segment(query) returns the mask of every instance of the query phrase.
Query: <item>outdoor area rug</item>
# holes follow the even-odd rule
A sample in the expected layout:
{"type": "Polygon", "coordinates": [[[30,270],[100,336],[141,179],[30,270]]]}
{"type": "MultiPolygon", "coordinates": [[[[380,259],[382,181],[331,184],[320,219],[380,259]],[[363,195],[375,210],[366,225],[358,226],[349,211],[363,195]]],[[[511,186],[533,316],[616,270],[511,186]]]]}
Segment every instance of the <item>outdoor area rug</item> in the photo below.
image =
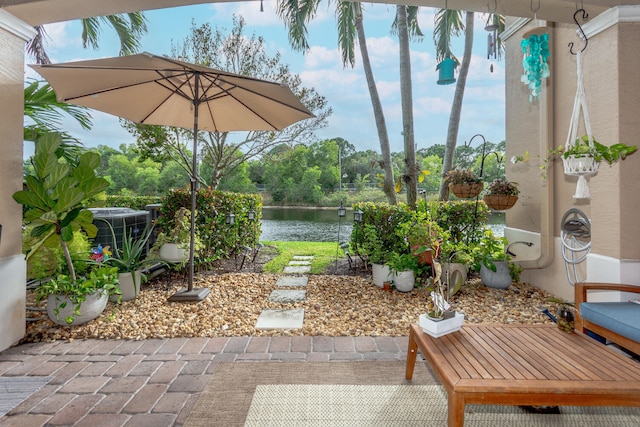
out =
{"type": "MultiPolygon", "coordinates": [[[[417,362],[412,383],[405,380],[405,362],[334,362],[326,363],[237,362],[219,364],[183,426],[191,427],[212,426],[298,426],[447,426],[447,395],[425,362],[417,362]]],[[[592,407],[560,407],[560,414],[530,414],[516,406],[482,405],[466,405],[465,426],[490,427],[511,426],[588,426],[615,427],[640,425],[640,408],[592,407]]]]}
{"type": "MultiPolygon", "coordinates": [[[[447,394],[442,386],[433,385],[260,385],[256,389],[246,420],[245,427],[294,426],[298,427],[311,426],[447,426],[447,394]]],[[[602,426],[640,426],[640,408],[628,408],[560,407],[560,414],[534,414],[525,412],[516,406],[480,405],[466,405],[464,426],[509,426],[543,427],[552,426],[602,426]]]]}
{"type": "Polygon", "coordinates": [[[405,385],[409,384],[430,385],[439,384],[437,380],[426,363],[417,361],[412,382],[405,381],[405,361],[383,361],[375,362],[361,361],[358,362],[244,362],[220,363],[190,413],[184,427],[223,426],[243,426],[257,386],[264,385],[308,384],[377,385],[405,385]]]}
{"type": "Polygon", "coordinates": [[[48,377],[0,377],[0,417],[6,414],[22,402],[49,382],[52,378],[47,376],[48,377]]]}

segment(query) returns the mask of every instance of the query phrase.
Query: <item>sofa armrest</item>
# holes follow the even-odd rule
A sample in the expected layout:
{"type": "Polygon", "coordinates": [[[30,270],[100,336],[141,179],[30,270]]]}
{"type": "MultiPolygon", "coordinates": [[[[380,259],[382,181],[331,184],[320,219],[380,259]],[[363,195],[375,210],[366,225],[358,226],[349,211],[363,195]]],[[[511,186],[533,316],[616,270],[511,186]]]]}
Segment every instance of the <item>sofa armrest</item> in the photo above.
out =
{"type": "Polygon", "coordinates": [[[579,312],[580,304],[587,301],[587,295],[589,290],[595,290],[618,291],[625,292],[640,293],[640,286],[625,284],[590,282],[580,282],[575,284],[574,288],[575,302],[575,330],[584,332],[582,319],[579,312]]]}

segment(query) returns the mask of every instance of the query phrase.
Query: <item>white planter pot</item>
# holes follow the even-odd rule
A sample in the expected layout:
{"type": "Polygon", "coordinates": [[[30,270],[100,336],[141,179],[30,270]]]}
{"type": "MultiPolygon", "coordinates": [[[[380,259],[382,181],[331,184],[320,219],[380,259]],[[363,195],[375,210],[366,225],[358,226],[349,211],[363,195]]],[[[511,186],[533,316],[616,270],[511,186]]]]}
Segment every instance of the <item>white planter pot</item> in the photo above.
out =
{"type": "Polygon", "coordinates": [[[50,319],[56,324],[64,326],[72,326],[84,324],[98,317],[105,310],[108,300],[107,292],[99,291],[92,294],[87,295],[86,300],[80,304],[80,314],[74,316],[72,323],[67,323],[65,319],[73,314],[76,306],[65,296],[53,294],[49,295],[47,301],[47,313],[50,319]],[[57,316],[54,310],[64,304],[64,308],[60,308],[57,316]]]}
{"type": "Polygon", "coordinates": [[[442,263],[442,268],[441,281],[449,283],[449,297],[450,297],[459,291],[466,281],[467,279],[467,265],[460,263],[442,263]]]}
{"type": "Polygon", "coordinates": [[[395,272],[393,279],[393,282],[396,289],[401,292],[409,292],[413,290],[415,283],[415,273],[411,270],[406,270],[408,271],[395,272]]]}
{"type": "Polygon", "coordinates": [[[377,264],[373,263],[372,266],[372,280],[375,285],[383,289],[384,281],[389,281],[389,282],[393,281],[393,276],[388,266],[383,264],[377,264]]]}
{"type": "MultiPolygon", "coordinates": [[[[119,273],[119,287],[122,293],[121,296],[123,301],[128,301],[132,300],[139,294],[142,277],[142,271],[138,269],[133,276],[131,272],[123,273],[119,273]],[[135,283],[133,282],[135,277],[135,283]]],[[[111,301],[115,301],[119,298],[117,295],[113,295],[110,297],[111,301]]]]}
{"type": "Polygon", "coordinates": [[[160,248],[159,253],[159,257],[163,260],[170,263],[179,263],[184,261],[188,258],[188,253],[185,249],[181,249],[178,244],[172,243],[164,243],[160,248]]]}
{"type": "Polygon", "coordinates": [[[482,263],[480,271],[480,276],[483,283],[488,287],[496,289],[507,289],[511,283],[511,278],[508,265],[506,261],[495,261],[494,263],[496,267],[496,273],[485,267],[482,263]]]}

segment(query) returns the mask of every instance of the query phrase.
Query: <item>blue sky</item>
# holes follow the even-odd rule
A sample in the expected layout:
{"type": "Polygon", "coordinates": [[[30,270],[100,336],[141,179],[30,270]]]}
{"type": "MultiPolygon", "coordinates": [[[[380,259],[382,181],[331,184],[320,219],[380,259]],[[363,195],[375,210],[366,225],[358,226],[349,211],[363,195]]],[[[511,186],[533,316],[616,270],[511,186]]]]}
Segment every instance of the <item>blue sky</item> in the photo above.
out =
{"type": "MultiPolygon", "coordinates": [[[[274,1],[264,1],[264,12],[260,12],[260,3],[256,1],[199,5],[146,12],[149,31],[142,41],[142,50],[161,55],[170,53],[171,42],[180,42],[189,34],[192,18],[197,25],[206,23],[228,29],[232,26],[231,18],[234,13],[245,18],[247,35],[253,33],[264,37],[270,53],[281,52],[284,63],[290,64],[292,72],[299,74],[305,86],[313,87],[326,98],[333,110],[328,126],[317,133],[319,139],[342,137],[354,145],[357,150],[380,150],[371,104],[358,50],[355,68],[343,68],[338,49],[333,10],[324,3],[319,7],[319,16],[309,27],[311,49],[304,54],[292,51],[288,42],[286,30],[276,14],[274,1]]],[[[487,34],[484,30],[484,16],[477,14],[473,57],[466,88],[458,140],[459,146],[478,132],[496,144],[505,139],[505,121],[504,61],[486,60],[487,34]],[[494,72],[489,71],[493,62],[494,72]]],[[[437,85],[438,75],[432,38],[434,9],[422,8],[418,19],[425,36],[421,43],[412,43],[411,57],[416,145],[418,149],[445,142],[449,116],[455,85],[437,85]]],[[[386,119],[392,151],[402,151],[401,112],[399,90],[398,41],[389,31],[395,12],[395,5],[363,4],[365,9],[364,20],[368,48],[386,119]]],[[[76,21],[48,25],[47,30],[50,39],[47,45],[53,63],[114,56],[118,53],[117,41],[111,30],[105,26],[100,42],[101,50],[83,49],[81,45],[81,27],[76,21]]],[[[117,117],[93,111],[93,130],[86,132],[69,120],[67,129],[87,146],[108,145],[116,148],[121,144],[131,144],[135,140],[119,126],[117,117]]],[[[463,41],[461,37],[454,42],[454,54],[462,57],[463,41]]],[[[26,77],[40,77],[29,67],[26,77]]]]}

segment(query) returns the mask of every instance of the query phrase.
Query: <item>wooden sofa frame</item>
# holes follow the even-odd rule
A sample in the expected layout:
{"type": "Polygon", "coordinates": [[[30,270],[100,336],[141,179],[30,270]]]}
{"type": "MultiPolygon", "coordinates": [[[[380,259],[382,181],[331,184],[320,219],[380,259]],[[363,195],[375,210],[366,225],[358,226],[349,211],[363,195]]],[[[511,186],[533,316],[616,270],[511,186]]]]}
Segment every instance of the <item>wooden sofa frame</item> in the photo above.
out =
{"type": "Polygon", "coordinates": [[[585,282],[575,284],[575,302],[576,308],[575,317],[575,330],[584,333],[588,330],[605,338],[636,354],[640,354],[640,343],[636,342],[582,318],[579,313],[579,307],[582,302],[587,302],[587,292],[593,290],[616,291],[640,293],[640,286],[624,284],[585,282]]]}

